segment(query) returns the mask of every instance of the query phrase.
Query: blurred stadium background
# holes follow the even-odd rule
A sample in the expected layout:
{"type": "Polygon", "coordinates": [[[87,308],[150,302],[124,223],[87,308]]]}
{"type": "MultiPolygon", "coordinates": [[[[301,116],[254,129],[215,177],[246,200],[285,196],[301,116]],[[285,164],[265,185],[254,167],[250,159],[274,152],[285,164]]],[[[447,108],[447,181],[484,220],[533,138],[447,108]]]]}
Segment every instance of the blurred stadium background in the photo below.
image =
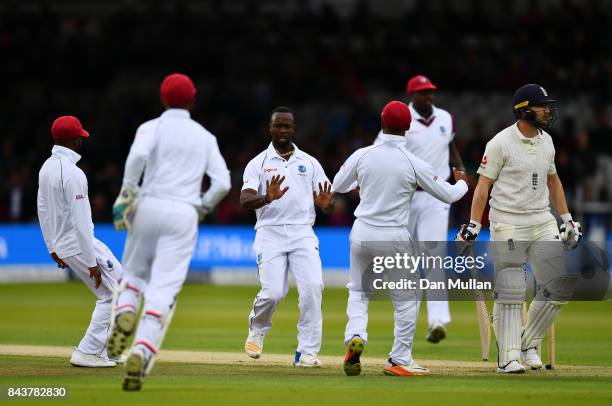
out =
{"type": "MultiPolygon", "coordinates": [[[[80,165],[89,177],[89,193],[97,235],[120,256],[124,235],[110,229],[111,207],[121,185],[123,165],[137,125],[162,113],[157,90],[163,77],[174,70],[191,75],[199,89],[193,117],[215,134],[232,174],[233,190],[203,225],[192,268],[202,270],[233,269],[257,280],[250,246],[253,236],[254,214],[240,210],[238,202],[244,165],[269,143],[267,125],[270,111],[278,105],[288,105],[296,111],[296,145],[319,159],[331,179],[352,150],[371,144],[379,130],[379,111],[390,98],[406,100],[405,83],[413,74],[427,74],[438,86],[435,103],[455,115],[457,144],[467,168],[474,174],[488,139],[512,122],[511,95],[523,83],[538,82],[560,100],[560,115],[552,133],[557,150],[556,161],[572,213],[583,223],[589,240],[608,240],[612,194],[612,30],[612,12],[605,1],[590,0],[506,1],[329,0],[259,1],[10,1],[0,1],[0,71],[3,77],[0,164],[0,281],[42,276],[36,271],[44,269],[50,279],[64,277],[52,268],[36,223],[37,171],[50,152],[52,141],[48,129],[57,115],[76,114],[93,136],[85,144],[80,165]]],[[[348,265],[348,230],[358,195],[339,196],[335,213],[316,215],[325,270],[344,270],[348,265]]],[[[452,207],[451,230],[469,217],[470,195],[452,207]]],[[[201,272],[205,279],[226,284],[225,273],[201,272]]]]}

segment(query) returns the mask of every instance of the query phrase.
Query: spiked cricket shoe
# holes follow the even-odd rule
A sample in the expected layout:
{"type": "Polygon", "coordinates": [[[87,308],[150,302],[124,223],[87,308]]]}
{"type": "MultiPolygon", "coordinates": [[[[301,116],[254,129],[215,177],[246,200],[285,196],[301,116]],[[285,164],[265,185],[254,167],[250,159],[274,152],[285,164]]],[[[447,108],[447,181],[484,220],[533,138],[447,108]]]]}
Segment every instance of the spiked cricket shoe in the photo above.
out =
{"type": "Polygon", "coordinates": [[[116,367],[116,362],[100,355],[92,354],[86,354],[75,348],[72,354],[70,361],[71,365],[79,367],[100,368],[116,367]]]}
{"type": "Polygon", "coordinates": [[[514,360],[512,361],[511,361],[503,367],[498,366],[497,371],[499,373],[506,373],[517,374],[524,373],[526,369],[525,368],[519,361],[515,360],[514,360]]]}
{"type": "Polygon", "coordinates": [[[542,361],[538,355],[536,348],[533,347],[528,349],[521,352],[521,358],[524,364],[529,367],[533,370],[537,370],[543,367],[542,361]]]}
{"type": "Polygon", "coordinates": [[[125,365],[126,369],[126,374],[123,381],[122,387],[124,391],[139,391],[143,385],[147,363],[143,350],[133,349],[127,360],[125,365]]]}
{"type": "Polygon", "coordinates": [[[263,347],[264,335],[259,333],[249,332],[248,336],[245,343],[245,350],[248,356],[252,358],[257,359],[261,357],[263,351],[263,347]]]}
{"type": "Polygon", "coordinates": [[[117,315],[113,324],[113,329],[107,343],[107,351],[110,358],[119,358],[126,348],[128,339],[134,331],[137,323],[137,313],[130,311],[126,311],[117,315]]]}
{"type": "Polygon", "coordinates": [[[429,328],[426,337],[426,341],[433,343],[438,343],[446,337],[446,329],[443,323],[438,322],[434,322],[429,328]]]}
{"type": "Polygon", "coordinates": [[[383,371],[386,375],[397,376],[411,376],[430,375],[430,371],[426,368],[419,365],[414,361],[409,365],[403,365],[393,362],[391,358],[389,358],[388,362],[383,371]]]}
{"type": "Polygon", "coordinates": [[[303,354],[296,351],[294,362],[293,361],[293,366],[298,367],[313,368],[317,368],[322,367],[322,363],[315,355],[307,354],[303,354]]]}
{"type": "Polygon", "coordinates": [[[343,365],[343,370],[347,376],[356,376],[361,374],[361,368],[360,357],[364,350],[365,344],[364,340],[360,337],[356,335],[351,338],[347,345],[343,365]]]}

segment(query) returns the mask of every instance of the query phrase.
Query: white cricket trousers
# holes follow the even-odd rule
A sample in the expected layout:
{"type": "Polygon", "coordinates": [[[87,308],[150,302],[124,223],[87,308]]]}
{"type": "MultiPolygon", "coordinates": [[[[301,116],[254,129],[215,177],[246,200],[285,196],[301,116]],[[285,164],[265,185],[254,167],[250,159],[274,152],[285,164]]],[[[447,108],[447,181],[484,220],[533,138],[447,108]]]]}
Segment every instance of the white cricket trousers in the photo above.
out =
{"type": "MultiPolygon", "coordinates": [[[[424,191],[417,191],[414,195],[412,202],[411,201],[409,224],[408,229],[414,241],[422,242],[446,242],[448,239],[448,229],[450,205],[439,200],[424,191]]],[[[437,290],[433,292],[426,290],[425,297],[427,300],[427,314],[429,327],[437,322],[447,325],[451,320],[446,290],[437,290]],[[430,297],[435,293],[435,298],[430,297]]],[[[426,276],[429,281],[446,281],[445,269],[429,269],[426,276]]],[[[431,255],[439,256],[443,258],[446,254],[446,244],[438,244],[430,254],[431,255]]]]}
{"type": "Polygon", "coordinates": [[[559,236],[557,221],[553,219],[545,223],[534,225],[515,225],[496,222],[490,222],[491,237],[494,242],[493,249],[495,272],[495,300],[493,317],[499,352],[498,363],[501,368],[514,360],[519,360],[521,350],[539,347],[545,333],[563,307],[571,297],[576,282],[574,277],[567,274],[565,264],[565,254],[559,236]],[[520,320],[521,309],[526,293],[526,284],[523,266],[525,260],[530,264],[537,284],[536,295],[529,308],[527,324],[522,331],[520,320]]]}
{"type": "Polygon", "coordinates": [[[95,288],[95,279],[90,278],[89,270],[83,259],[81,254],[61,259],[83,282],[92,292],[97,298],[96,305],[92,315],[90,323],[85,335],[80,342],[77,348],[81,353],[98,355],[107,358],[106,343],[108,338],[111,319],[111,310],[113,294],[118,284],[118,280],[123,273],[123,269],[120,263],[105,244],[94,238],[94,245],[96,260],[101,271],[101,276],[102,282],[98,289],[95,288]]]}
{"type": "Polygon", "coordinates": [[[321,307],[323,286],[322,268],[319,252],[319,241],[310,225],[283,225],[279,226],[267,226],[257,229],[253,247],[256,255],[261,289],[254,299],[252,311],[249,316],[249,331],[266,335],[272,326],[272,316],[277,306],[281,302],[288,292],[288,270],[292,271],[297,285],[299,300],[300,317],[297,325],[298,335],[298,344],[297,351],[303,354],[317,355],[321,347],[322,333],[322,311],[321,307]]]}
{"type": "MultiPolygon", "coordinates": [[[[358,335],[367,342],[368,306],[370,302],[366,291],[373,289],[362,285],[364,273],[373,261],[369,251],[363,249],[362,242],[383,242],[391,247],[410,250],[410,234],[406,227],[372,227],[357,219],[354,223],[350,235],[350,267],[349,282],[347,286],[349,293],[347,308],[348,322],[346,326],[344,339],[346,344],[353,336],[358,335]]],[[[394,309],[394,341],[390,356],[394,362],[404,365],[412,364],[412,346],[418,312],[418,295],[416,290],[407,290],[403,291],[390,291],[394,309]]]]}
{"type": "Polygon", "coordinates": [[[144,346],[153,354],[157,353],[165,332],[167,319],[173,309],[176,298],[185,280],[196,243],[198,219],[197,212],[193,206],[185,203],[155,198],[147,196],[137,203],[132,226],[127,237],[124,256],[125,279],[127,287],[120,293],[115,310],[117,314],[128,310],[138,312],[140,303],[140,294],[144,294],[144,309],[135,335],[134,344],[144,346]]]}

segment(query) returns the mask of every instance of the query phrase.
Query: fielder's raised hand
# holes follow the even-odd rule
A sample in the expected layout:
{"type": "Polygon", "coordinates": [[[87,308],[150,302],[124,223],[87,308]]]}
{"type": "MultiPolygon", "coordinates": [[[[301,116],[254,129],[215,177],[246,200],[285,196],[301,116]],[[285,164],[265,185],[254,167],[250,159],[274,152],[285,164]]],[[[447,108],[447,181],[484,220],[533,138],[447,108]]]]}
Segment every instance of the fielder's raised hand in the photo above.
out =
{"type": "Polygon", "coordinates": [[[272,177],[270,181],[266,180],[266,189],[265,200],[268,204],[275,200],[279,199],[289,190],[288,186],[282,189],[281,188],[282,183],[285,179],[285,176],[277,175],[272,177]]]}
{"type": "Polygon", "coordinates": [[[328,213],[332,211],[334,206],[334,202],[333,195],[331,190],[332,184],[326,181],[323,185],[320,182],[318,185],[319,191],[318,195],[314,190],[313,192],[314,204],[322,209],[323,213],[328,213]]]}

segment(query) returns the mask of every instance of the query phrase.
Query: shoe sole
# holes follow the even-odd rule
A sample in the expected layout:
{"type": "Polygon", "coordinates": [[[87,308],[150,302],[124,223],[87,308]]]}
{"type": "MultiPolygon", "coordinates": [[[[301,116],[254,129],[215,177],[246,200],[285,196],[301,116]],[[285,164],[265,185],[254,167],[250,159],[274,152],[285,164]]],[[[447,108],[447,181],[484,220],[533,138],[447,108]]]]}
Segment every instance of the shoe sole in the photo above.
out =
{"type": "Polygon", "coordinates": [[[347,350],[347,355],[343,364],[343,370],[347,376],[356,376],[360,375],[362,369],[361,368],[360,357],[364,350],[365,345],[364,340],[358,337],[350,340],[347,350]]]}
{"type": "Polygon", "coordinates": [[[446,333],[444,328],[442,327],[437,327],[429,332],[426,338],[427,341],[431,343],[438,343],[446,337],[446,333]]]}
{"type": "Polygon", "coordinates": [[[314,365],[299,363],[294,363],[293,365],[294,367],[309,368],[320,368],[323,366],[321,365],[314,365]]]}
{"type": "Polygon", "coordinates": [[[497,371],[498,373],[507,374],[520,374],[525,373],[525,370],[507,371],[503,370],[505,369],[498,368],[497,371]]]}
{"type": "Polygon", "coordinates": [[[128,359],[126,363],[126,375],[123,382],[122,387],[124,391],[139,391],[142,386],[144,378],[143,376],[144,366],[144,361],[142,357],[133,353],[128,359]]]}
{"type": "Polygon", "coordinates": [[[127,311],[117,316],[111,336],[109,338],[107,345],[107,350],[109,357],[114,358],[120,357],[126,348],[128,339],[134,331],[136,323],[137,317],[136,313],[127,311]]]}
{"type": "Polygon", "coordinates": [[[404,370],[400,373],[398,373],[394,371],[390,368],[384,368],[383,372],[387,375],[392,376],[426,376],[432,374],[429,372],[412,372],[404,370]]]}
{"type": "Polygon", "coordinates": [[[71,366],[81,368],[111,368],[116,367],[116,363],[112,365],[88,365],[71,362],[71,366]]]}

